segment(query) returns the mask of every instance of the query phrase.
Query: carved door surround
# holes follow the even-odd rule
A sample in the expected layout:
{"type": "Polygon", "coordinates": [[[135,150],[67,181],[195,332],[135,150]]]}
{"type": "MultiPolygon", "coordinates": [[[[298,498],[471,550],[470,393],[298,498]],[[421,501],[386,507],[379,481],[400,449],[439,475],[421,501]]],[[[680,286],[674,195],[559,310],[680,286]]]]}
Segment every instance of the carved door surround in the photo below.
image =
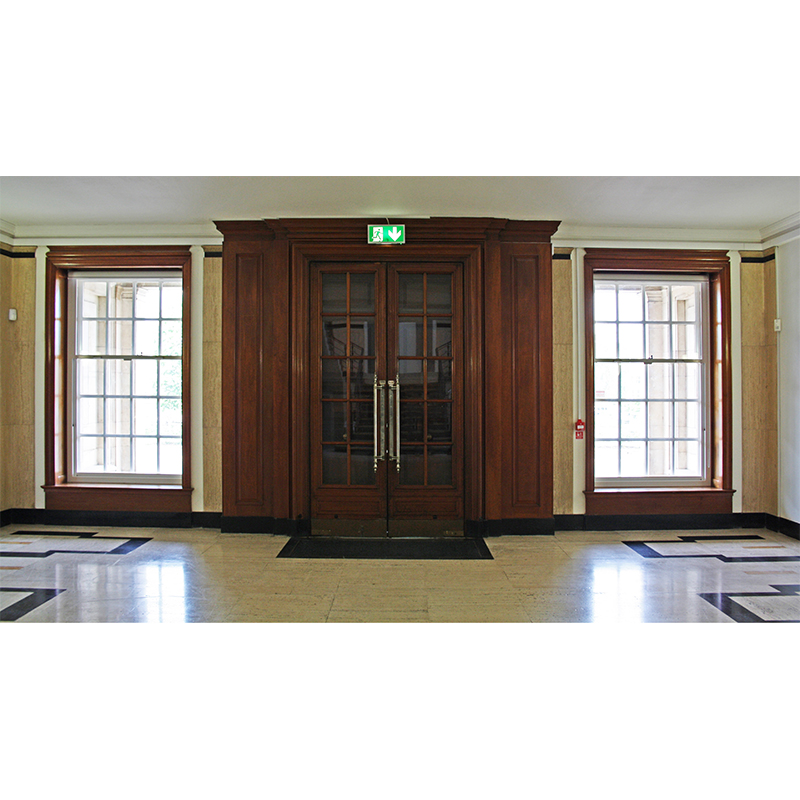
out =
{"type": "Polygon", "coordinates": [[[310,301],[312,264],[323,262],[461,263],[463,282],[463,505],[465,533],[552,532],[552,296],[550,239],[560,223],[484,218],[392,219],[406,225],[406,245],[367,245],[366,229],[375,219],[288,219],[216,222],[223,235],[222,405],[223,531],[309,532],[311,513],[310,434],[310,301]]]}

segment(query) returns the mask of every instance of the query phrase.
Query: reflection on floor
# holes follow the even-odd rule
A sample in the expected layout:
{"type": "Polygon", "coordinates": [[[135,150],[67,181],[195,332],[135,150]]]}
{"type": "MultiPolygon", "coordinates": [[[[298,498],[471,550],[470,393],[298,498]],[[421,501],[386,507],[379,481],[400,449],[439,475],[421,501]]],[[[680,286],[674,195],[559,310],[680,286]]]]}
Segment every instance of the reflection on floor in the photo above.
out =
{"type": "Polygon", "coordinates": [[[0,530],[0,620],[28,622],[800,622],[800,542],[768,530],[621,532],[564,532],[551,536],[508,536],[485,539],[494,559],[469,561],[300,559],[276,558],[289,537],[251,534],[225,534],[209,529],[43,528],[31,526],[8,526],[0,530]]]}

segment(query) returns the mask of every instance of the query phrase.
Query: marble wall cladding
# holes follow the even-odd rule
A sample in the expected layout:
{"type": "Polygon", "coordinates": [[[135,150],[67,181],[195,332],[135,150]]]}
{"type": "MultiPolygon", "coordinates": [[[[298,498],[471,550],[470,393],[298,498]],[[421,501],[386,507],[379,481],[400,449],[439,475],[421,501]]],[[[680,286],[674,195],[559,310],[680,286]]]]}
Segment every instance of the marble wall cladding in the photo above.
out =
{"type": "Polygon", "coordinates": [[[35,500],[34,441],[34,372],[35,308],[36,265],[32,253],[30,258],[0,256],[0,297],[2,301],[0,312],[0,415],[0,510],[33,507],[35,500]],[[12,322],[7,318],[10,307],[17,310],[17,320],[12,322]]]}
{"type": "Polygon", "coordinates": [[[772,324],[777,315],[775,260],[761,262],[767,253],[742,253],[742,258],[755,257],[760,261],[741,263],[742,355],[742,439],[743,447],[742,512],[762,512],[777,514],[777,456],[778,403],[777,398],[777,337],[772,324]]]}
{"type": "MultiPolygon", "coordinates": [[[[211,258],[205,257],[204,264],[203,310],[203,418],[204,508],[206,512],[222,512],[221,428],[221,355],[222,259],[218,257],[211,258]]],[[[220,248],[213,248],[217,253],[220,248]]]]}
{"type": "MultiPolygon", "coordinates": [[[[554,514],[573,514],[573,401],[572,270],[571,260],[556,257],[553,261],[553,388],[554,462],[554,514]]],[[[570,254],[570,249],[558,248],[556,254],[570,254]]]]}

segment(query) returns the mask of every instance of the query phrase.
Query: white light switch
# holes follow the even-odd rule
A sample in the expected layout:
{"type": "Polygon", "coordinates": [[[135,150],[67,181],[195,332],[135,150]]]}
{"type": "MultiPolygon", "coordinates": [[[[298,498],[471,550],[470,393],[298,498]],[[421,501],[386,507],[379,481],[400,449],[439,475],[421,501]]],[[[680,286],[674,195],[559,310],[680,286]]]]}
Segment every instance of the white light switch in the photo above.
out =
{"type": "Polygon", "coordinates": [[[17,310],[13,308],[10,308],[8,313],[8,317],[9,321],[16,321],[17,319],[17,310]]]}

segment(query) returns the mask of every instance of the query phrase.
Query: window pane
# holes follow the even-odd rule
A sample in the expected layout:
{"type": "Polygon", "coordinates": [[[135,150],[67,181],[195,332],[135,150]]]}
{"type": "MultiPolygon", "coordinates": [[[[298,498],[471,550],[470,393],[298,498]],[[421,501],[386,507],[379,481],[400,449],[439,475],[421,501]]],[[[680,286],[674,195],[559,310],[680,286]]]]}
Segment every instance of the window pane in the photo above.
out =
{"type": "Polygon", "coordinates": [[[700,400],[700,382],[701,368],[699,364],[686,364],[676,363],[674,366],[675,380],[674,387],[675,399],[700,400]]]}
{"type": "Polygon", "coordinates": [[[322,359],[322,397],[333,399],[346,398],[346,379],[347,359],[322,359]]]}
{"type": "Polygon", "coordinates": [[[641,321],[643,318],[643,291],[641,286],[621,286],[619,290],[618,300],[619,308],[619,319],[629,321],[641,321]]]}
{"type": "Polygon", "coordinates": [[[347,345],[346,341],[347,333],[347,325],[346,318],[340,318],[332,317],[323,319],[323,330],[322,355],[327,356],[336,356],[341,357],[347,355],[347,345]]]}
{"type": "Polygon", "coordinates": [[[424,485],[424,447],[420,446],[409,446],[401,444],[400,472],[399,481],[401,485],[424,485]]]}
{"type": "Polygon", "coordinates": [[[323,422],[322,433],[323,441],[336,442],[346,441],[347,431],[348,426],[346,414],[347,410],[347,403],[342,403],[323,402],[322,417],[323,422]]]}
{"type": "Polygon", "coordinates": [[[700,431],[700,404],[696,402],[675,402],[675,435],[677,438],[698,439],[700,431]]]}
{"type": "Polygon", "coordinates": [[[696,359],[700,358],[699,345],[697,338],[697,331],[696,326],[679,324],[672,326],[673,340],[673,349],[675,358],[681,358],[696,359]]]}
{"type": "Polygon", "coordinates": [[[182,462],[182,443],[181,439],[162,439],[160,442],[160,457],[159,472],[162,474],[181,474],[183,465],[182,462]]]}
{"type": "Polygon", "coordinates": [[[133,285],[128,282],[109,282],[108,287],[108,318],[131,318],[133,315],[133,285]]]}
{"type": "Polygon", "coordinates": [[[135,344],[135,355],[155,356],[159,355],[159,323],[156,321],[136,321],[134,326],[135,344]]]}
{"type": "Polygon", "coordinates": [[[615,399],[619,397],[619,383],[620,365],[613,363],[599,363],[595,365],[595,397],[598,399],[615,399]]]}
{"type": "Polygon", "coordinates": [[[440,399],[447,400],[452,399],[452,362],[449,360],[427,360],[427,399],[440,399]]]}
{"type": "Polygon", "coordinates": [[[423,399],[423,393],[424,389],[422,367],[424,363],[420,360],[402,360],[398,362],[401,398],[406,399],[423,399]]]}
{"type": "Polygon", "coordinates": [[[697,314],[697,304],[699,289],[697,286],[687,285],[689,286],[672,286],[672,317],[673,321],[695,321],[698,319],[697,314]]]}
{"type": "Polygon", "coordinates": [[[670,442],[660,441],[649,442],[648,449],[648,474],[651,476],[670,476],[672,473],[672,446],[670,442]]]}
{"type": "Polygon", "coordinates": [[[424,432],[424,403],[410,403],[401,401],[400,406],[400,414],[401,442],[423,442],[424,432]]]}
{"type": "Polygon", "coordinates": [[[372,398],[374,390],[374,380],[375,376],[374,371],[375,363],[375,359],[352,359],[350,362],[350,396],[353,398],[372,398]]]}
{"type": "Polygon", "coordinates": [[[621,429],[620,434],[622,439],[642,438],[646,438],[646,426],[645,403],[641,402],[622,402],[620,405],[620,419],[621,429]]]}
{"type": "Polygon", "coordinates": [[[157,474],[158,470],[158,440],[155,438],[134,438],[134,471],[146,474],[157,474]]]}
{"type": "Polygon", "coordinates": [[[431,318],[429,317],[427,321],[428,329],[427,355],[439,357],[448,357],[452,355],[452,318],[431,318]]]}
{"type": "Polygon", "coordinates": [[[428,485],[435,485],[437,486],[453,484],[452,471],[452,445],[446,446],[428,447],[428,485]]]}
{"type": "Polygon", "coordinates": [[[130,416],[131,406],[130,398],[113,398],[106,400],[106,433],[110,435],[129,436],[131,432],[131,420],[130,416]]]}
{"type": "Polygon", "coordinates": [[[349,355],[356,356],[375,356],[375,321],[374,317],[359,318],[357,317],[351,317],[350,324],[350,350],[349,355]]]}
{"type": "Polygon", "coordinates": [[[615,321],[617,318],[616,303],[616,288],[614,284],[605,284],[595,283],[594,304],[594,317],[595,321],[615,321]]]}
{"type": "Polygon", "coordinates": [[[170,398],[159,400],[159,435],[164,436],[182,436],[182,408],[180,400],[170,398]]]}
{"type": "Polygon", "coordinates": [[[452,313],[451,283],[451,275],[427,274],[427,314],[448,314],[452,313]]]}
{"type": "Polygon", "coordinates": [[[374,455],[371,449],[356,447],[352,447],[350,454],[350,485],[374,485],[376,480],[376,474],[374,468],[374,455]]]}
{"type": "Polygon", "coordinates": [[[141,282],[136,284],[135,305],[135,317],[140,318],[157,319],[160,314],[160,287],[158,283],[154,282],[141,282]]]}
{"type": "Polygon", "coordinates": [[[595,435],[597,439],[619,438],[619,404],[611,402],[599,402],[595,404],[595,435]]]}
{"type": "Polygon", "coordinates": [[[372,402],[350,402],[351,428],[350,439],[354,441],[371,442],[374,440],[374,406],[372,402]]]}
{"type": "Polygon", "coordinates": [[[322,446],[322,469],[323,475],[322,479],[324,484],[346,485],[348,481],[347,452],[347,446],[330,444],[322,446]]]}
{"type": "Polygon", "coordinates": [[[649,321],[669,321],[669,303],[670,291],[668,286],[651,286],[646,287],[645,291],[646,297],[646,319],[649,321]]]}
{"type": "Polygon", "coordinates": [[[130,439],[127,437],[111,437],[106,439],[105,445],[106,449],[106,463],[105,468],[106,472],[129,472],[131,469],[131,456],[130,439]]]}
{"type": "Polygon", "coordinates": [[[646,395],[646,371],[644,363],[622,363],[620,367],[621,391],[621,397],[627,400],[644,399],[646,395]]]}
{"type": "Polygon", "coordinates": [[[350,313],[357,313],[362,314],[375,312],[375,275],[370,273],[366,274],[350,273],[350,313]]]}
{"type": "Polygon", "coordinates": [[[83,321],[80,327],[79,348],[78,353],[81,355],[104,355],[106,352],[106,327],[107,323],[104,321],[83,321]]]}
{"type": "Polygon", "coordinates": [[[399,287],[399,313],[404,314],[422,314],[424,310],[423,307],[423,274],[414,274],[402,273],[398,275],[399,287]]]}
{"type": "Polygon", "coordinates": [[[646,326],[647,328],[647,357],[658,359],[669,359],[671,356],[670,343],[670,325],[650,324],[646,326]]]}
{"type": "Polygon", "coordinates": [[[644,357],[644,336],[643,325],[628,323],[620,323],[619,328],[619,357],[625,359],[638,359],[644,357]]]}
{"type": "Polygon", "coordinates": [[[152,396],[156,395],[158,386],[158,363],[155,361],[147,361],[133,360],[134,389],[134,394],[138,396],[152,396]]]}
{"type": "Polygon", "coordinates": [[[412,357],[416,356],[420,357],[424,355],[423,322],[422,318],[409,318],[399,320],[398,343],[398,356],[412,357]]]}
{"type": "Polygon", "coordinates": [[[635,477],[646,476],[646,445],[644,441],[623,441],[621,444],[621,457],[620,474],[624,476],[635,477]]]}
{"type": "Polygon", "coordinates": [[[617,332],[615,324],[600,323],[595,325],[595,359],[610,359],[617,358],[617,341],[616,343],[617,332]]]}
{"type": "Polygon", "coordinates": [[[115,320],[108,323],[108,347],[107,351],[109,355],[130,355],[132,352],[132,322],[115,320]]]}
{"type": "Polygon", "coordinates": [[[118,395],[129,396],[131,388],[131,378],[132,364],[131,360],[115,359],[109,359],[106,363],[106,393],[109,395],[118,395]]]}
{"type": "Polygon", "coordinates": [[[166,321],[161,323],[161,355],[170,356],[180,356],[182,353],[182,323],[179,321],[166,321]]]}
{"type": "Polygon", "coordinates": [[[322,273],[322,312],[328,314],[343,314],[347,312],[347,275],[343,273],[322,273]]]}
{"type": "Polygon", "coordinates": [[[103,434],[104,430],[104,400],[101,398],[82,398],[79,400],[78,417],[78,432],[81,435],[92,434],[103,434]]]}
{"type": "Polygon", "coordinates": [[[435,442],[440,441],[444,442],[452,440],[452,403],[431,403],[427,405],[428,422],[427,433],[427,440],[435,442]]]}
{"type": "Polygon", "coordinates": [[[161,395],[180,398],[182,394],[182,363],[179,361],[159,361],[160,384],[159,389],[161,395]]]}
{"type": "Polygon", "coordinates": [[[92,437],[80,436],[78,439],[78,460],[77,469],[81,472],[94,472],[103,471],[105,463],[104,450],[104,439],[100,437],[92,437]]]}
{"type": "Polygon", "coordinates": [[[183,292],[181,283],[168,283],[164,282],[162,286],[162,317],[169,318],[181,318],[183,307],[183,292]]]}
{"type": "Polygon", "coordinates": [[[105,282],[93,281],[80,281],[80,293],[81,297],[80,310],[81,315],[86,318],[105,318],[107,309],[107,285],[105,282]]]}
{"type": "Polygon", "coordinates": [[[78,395],[87,395],[102,394],[103,390],[104,360],[84,359],[78,361],[78,395]]]}
{"type": "Polygon", "coordinates": [[[648,405],[648,437],[651,438],[663,439],[672,437],[672,404],[668,402],[650,402],[648,405]]]}
{"type": "Polygon", "coordinates": [[[670,399],[672,396],[672,364],[647,364],[648,386],[648,397],[651,399],[670,399]]]}
{"type": "Polygon", "coordinates": [[[619,473],[619,446],[617,442],[598,441],[595,445],[595,476],[601,478],[617,477],[619,473]]]}
{"type": "Polygon", "coordinates": [[[157,435],[158,431],[158,410],[157,401],[153,399],[133,398],[134,417],[133,432],[137,435],[157,435]]]}
{"type": "Polygon", "coordinates": [[[700,475],[702,471],[699,457],[700,451],[698,442],[688,441],[677,441],[674,443],[675,453],[675,471],[676,475],[682,475],[689,477],[700,475]]]}

